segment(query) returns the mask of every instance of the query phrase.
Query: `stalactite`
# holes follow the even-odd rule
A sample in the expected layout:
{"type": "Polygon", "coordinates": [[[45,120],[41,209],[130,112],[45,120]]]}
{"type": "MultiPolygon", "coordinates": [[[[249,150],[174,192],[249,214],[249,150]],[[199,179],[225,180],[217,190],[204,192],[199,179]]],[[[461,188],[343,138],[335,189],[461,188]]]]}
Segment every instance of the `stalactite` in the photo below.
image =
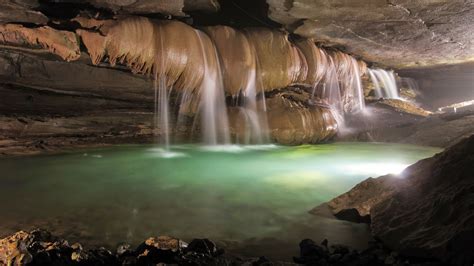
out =
{"type": "Polygon", "coordinates": [[[248,86],[249,81],[255,73],[257,71],[256,66],[255,54],[246,36],[242,32],[227,26],[214,26],[202,28],[211,38],[215,44],[221,58],[224,84],[225,89],[228,94],[236,96],[248,86]]]}
{"type": "Polygon", "coordinates": [[[148,18],[138,17],[133,17],[102,26],[100,33],[80,30],[78,32],[92,57],[93,63],[97,64],[107,56],[111,66],[118,63],[126,65],[135,73],[146,74],[152,74],[155,68],[158,73],[164,73],[167,77],[169,87],[173,85],[177,91],[198,89],[202,81],[204,74],[202,66],[204,62],[201,49],[198,45],[199,39],[196,34],[195,29],[179,21],[152,21],[148,18]],[[159,69],[159,65],[156,64],[157,56],[164,56],[164,69],[159,69]],[[163,46],[158,46],[161,37],[163,41],[163,46]],[[101,33],[106,36],[101,38],[101,33]],[[159,49],[166,51],[162,53],[159,49]]]}
{"type": "Polygon", "coordinates": [[[258,59],[258,73],[261,77],[263,86],[266,91],[283,88],[293,84],[298,83],[306,79],[306,73],[300,72],[307,72],[306,59],[301,57],[302,53],[298,51],[296,47],[289,42],[287,35],[279,31],[262,28],[249,28],[244,31],[254,48],[258,59]]]}
{"type": "Polygon", "coordinates": [[[307,73],[306,78],[302,82],[303,84],[307,84],[315,88],[322,81],[328,70],[328,63],[327,56],[324,50],[316,46],[315,42],[310,39],[301,39],[294,42],[299,49],[303,55],[306,59],[307,65],[307,73]]]}
{"type": "Polygon", "coordinates": [[[264,99],[266,92],[298,85],[312,89],[314,101],[322,106],[310,107],[297,104],[289,109],[293,116],[298,112],[301,119],[300,126],[305,134],[302,138],[312,142],[332,136],[343,123],[344,113],[363,111],[365,107],[361,76],[368,73],[367,66],[364,62],[342,52],[333,50],[329,51],[316,45],[312,39],[297,39],[290,42],[288,34],[278,30],[263,28],[248,28],[239,30],[226,26],[213,26],[195,29],[179,21],[165,20],[153,20],[141,17],[129,17],[118,21],[94,22],[94,30],[77,30],[88,50],[94,65],[107,60],[111,65],[120,64],[128,66],[134,73],[164,75],[167,81],[166,87],[182,95],[181,99],[180,114],[191,114],[200,110],[201,124],[209,128],[201,130],[216,135],[213,141],[206,141],[214,144],[218,134],[226,136],[225,129],[217,129],[217,124],[227,125],[226,118],[220,119],[212,116],[227,116],[221,103],[225,93],[236,99],[241,98],[232,105],[241,109],[237,112],[242,118],[250,135],[243,139],[263,139],[261,133],[267,120],[266,107],[264,99]],[[311,135],[318,135],[312,140],[311,135]]]}

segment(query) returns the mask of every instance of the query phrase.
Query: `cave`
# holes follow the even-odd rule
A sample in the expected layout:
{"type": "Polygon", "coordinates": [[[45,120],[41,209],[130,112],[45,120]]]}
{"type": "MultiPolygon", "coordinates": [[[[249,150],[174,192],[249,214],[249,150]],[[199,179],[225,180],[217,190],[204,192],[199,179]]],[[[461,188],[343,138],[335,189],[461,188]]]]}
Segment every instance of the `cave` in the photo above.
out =
{"type": "Polygon", "coordinates": [[[356,0],[0,0],[0,265],[461,265],[474,266],[474,2],[469,0],[356,0]]]}

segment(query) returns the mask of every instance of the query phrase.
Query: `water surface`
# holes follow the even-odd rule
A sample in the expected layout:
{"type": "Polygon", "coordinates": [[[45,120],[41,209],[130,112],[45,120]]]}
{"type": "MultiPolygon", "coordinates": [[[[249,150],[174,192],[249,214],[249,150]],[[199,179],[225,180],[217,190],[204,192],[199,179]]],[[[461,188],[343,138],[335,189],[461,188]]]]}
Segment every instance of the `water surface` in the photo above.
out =
{"type": "Polygon", "coordinates": [[[0,237],[18,230],[28,230],[35,227],[42,227],[71,240],[91,246],[104,245],[111,248],[121,241],[137,244],[152,235],[172,235],[186,240],[202,237],[213,239],[230,250],[235,250],[248,255],[266,255],[272,257],[296,255],[297,243],[304,238],[312,238],[318,242],[327,237],[330,241],[362,248],[370,237],[367,226],[312,215],[307,213],[312,208],[346,191],[364,179],[397,172],[420,159],[428,157],[440,150],[435,148],[395,144],[337,143],[331,144],[292,147],[272,146],[233,146],[221,147],[173,146],[171,152],[165,153],[160,149],[145,145],[121,146],[62,154],[0,159],[0,237]]]}

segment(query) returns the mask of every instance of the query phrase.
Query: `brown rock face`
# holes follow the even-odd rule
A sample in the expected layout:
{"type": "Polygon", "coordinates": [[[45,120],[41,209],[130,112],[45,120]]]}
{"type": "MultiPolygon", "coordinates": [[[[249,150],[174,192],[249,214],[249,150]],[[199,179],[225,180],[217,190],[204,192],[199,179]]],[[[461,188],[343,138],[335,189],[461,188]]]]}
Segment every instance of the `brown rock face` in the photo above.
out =
{"type": "Polygon", "coordinates": [[[291,31],[306,37],[313,37],[318,41],[324,42],[330,45],[344,46],[348,52],[362,56],[366,60],[397,68],[462,62],[474,60],[473,29],[472,25],[474,14],[474,2],[461,0],[422,1],[400,0],[373,0],[353,1],[337,0],[333,1],[323,0],[267,0],[269,7],[269,17],[275,21],[282,24],[291,31]]]}
{"type": "Polygon", "coordinates": [[[404,171],[403,175],[409,185],[405,189],[398,191],[391,197],[379,204],[375,205],[371,211],[372,222],[371,226],[373,234],[377,236],[389,246],[411,255],[421,255],[437,257],[446,257],[451,254],[474,254],[474,156],[474,135],[432,158],[413,165],[404,171]]]}
{"type": "Polygon", "coordinates": [[[42,50],[60,56],[63,60],[70,61],[77,60],[80,56],[79,43],[75,34],[71,32],[56,30],[47,26],[36,28],[27,28],[20,25],[12,24],[8,24],[4,25],[0,25],[0,44],[11,46],[16,46],[42,50]]]}
{"type": "Polygon", "coordinates": [[[272,138],[278,143],[290,145],[295,145],[305,143],[316,143],[331,139],[337,132],[337,124],[333,115],[328,107],[317,105],[311,105],[307,102],[302,100],[308,95],[304,93],[302,94],[291,93],[278,93],[267,99],[267,108],[268,122],[272,138]]]}
{"type": "Polygon", "coordinates": [[[443,152],[431,158],[420,161],[404,170],[399,176],[386,176],[367,180],[358,185],[348,192],[332,200],[328,203],[334,212],[355,208],[361,215],[370,214],[372,233],[391,249],[395,249],[408,256],[447,258],[453,257],[462,258],[467,255],[471,260],[474,253],[474,153],[474,134],[443,152]]]}

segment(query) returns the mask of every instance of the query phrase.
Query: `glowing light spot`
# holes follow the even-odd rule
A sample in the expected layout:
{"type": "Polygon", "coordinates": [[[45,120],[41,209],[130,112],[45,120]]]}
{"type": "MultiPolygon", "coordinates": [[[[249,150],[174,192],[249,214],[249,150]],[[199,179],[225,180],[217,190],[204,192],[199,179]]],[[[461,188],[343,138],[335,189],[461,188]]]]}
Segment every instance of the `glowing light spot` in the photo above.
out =
{"type": "Polygon", "coordinates": [[[370,176],[370,175],[374,176],[378,176],[388,174],[398,174],[402,172],[410,164],[392,162],[387,163],[381,162],[379,163],[365,163],[349,164],[342,166],[343,169],[353,174],[358,174],[370,176]]]}

